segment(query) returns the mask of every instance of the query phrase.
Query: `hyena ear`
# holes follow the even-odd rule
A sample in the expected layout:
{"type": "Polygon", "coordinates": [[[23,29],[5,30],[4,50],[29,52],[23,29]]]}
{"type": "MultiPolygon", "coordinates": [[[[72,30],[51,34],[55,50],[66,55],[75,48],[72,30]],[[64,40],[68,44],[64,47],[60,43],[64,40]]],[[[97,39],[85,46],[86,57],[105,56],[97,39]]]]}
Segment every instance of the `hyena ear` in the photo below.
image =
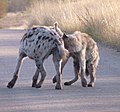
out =
{"type": "Polygon", "coordinates": [[[64,33],[62,38],[64,39],[68,38],[68,36],[64,33]]]}

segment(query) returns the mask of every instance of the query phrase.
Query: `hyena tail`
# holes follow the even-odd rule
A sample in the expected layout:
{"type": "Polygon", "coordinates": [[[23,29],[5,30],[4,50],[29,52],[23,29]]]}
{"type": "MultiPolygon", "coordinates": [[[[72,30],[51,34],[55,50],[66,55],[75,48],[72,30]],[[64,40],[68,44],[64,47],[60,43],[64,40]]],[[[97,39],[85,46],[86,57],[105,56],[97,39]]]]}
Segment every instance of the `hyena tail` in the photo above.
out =
{"type": "Polygon", "coordinates": [[[91,61],[86,61],[86,76],[89,76],[90,74],[91,69],[90,71],[91,68],[91,65],[95,65],[94,66],[96,70],[99,62],[100,56],[99,58],[99,53],[97,51],[95,59],[91,61]]]}
{"type": "Polygon", "coordinates": [[[55,22],[54,24],[54,28],[59,35],[59,36],[63,36],[63,32],[61,30],[58,26],[58,22],[55,22]]]}
{"type": "Polygon", "coordinates": [[[67,56],[68,56],[69,53],[67,49],[65,49],[63,44],[59,45],[58,44],[58,49],[60,58],[64,59],[63,58],[67,56]]]}

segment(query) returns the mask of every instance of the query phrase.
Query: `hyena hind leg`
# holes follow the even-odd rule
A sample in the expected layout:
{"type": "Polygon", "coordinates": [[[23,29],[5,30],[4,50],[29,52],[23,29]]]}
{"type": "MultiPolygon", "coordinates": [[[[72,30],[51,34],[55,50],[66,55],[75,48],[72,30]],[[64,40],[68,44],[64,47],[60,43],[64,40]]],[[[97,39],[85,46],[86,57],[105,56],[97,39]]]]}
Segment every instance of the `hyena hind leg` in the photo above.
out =
{"type": "Polygon", "coordinates": [[[96,67],[93,66],[95,65],[91,64],[89,69],[90,75],[90,81],[88,85],[88,87],[94,87],[94,84],[96,80],[96,67]]]}
{"type": "Polygon", "coordinates": [[[39,74],[39,69],[37,67],[37,69],[34,76],[33,77],[32,87],[36,87],[37,82],[39,74]]]}
{"type": "Polygon", "coordinates": [[[12,80],[8,83],[7,87],[9,88],[13,88],[13,87],[15,84],[18,78],[19,73],[18,75],[18,73],[20,69],[21,64],[24,57],[26,57],[26,54],[24,53],[20,53],[18,59],[16,67],[12,80]]]}
{"type": "MultiPolygon", "coordinates": [[[[46,72],[44,66],[43,66],[43,62],[36,62],[37,68],[39,70],[37,72],[38,74],[35,74],[36,75],[36,79],[38,76],[37,75],[39,75],[39,72],[41,73],[41,78],[38,84],[35,84],[35,86],[36,88],[40,88],[42,85],[46,76],[46,72]]],[[[35,81],[35,80],[34,81],[35,81]]],[[[36,80],[37,81],[37,80],[36,80]]],[[[36,83],[37,83],[37,82],[36,83]]]]}

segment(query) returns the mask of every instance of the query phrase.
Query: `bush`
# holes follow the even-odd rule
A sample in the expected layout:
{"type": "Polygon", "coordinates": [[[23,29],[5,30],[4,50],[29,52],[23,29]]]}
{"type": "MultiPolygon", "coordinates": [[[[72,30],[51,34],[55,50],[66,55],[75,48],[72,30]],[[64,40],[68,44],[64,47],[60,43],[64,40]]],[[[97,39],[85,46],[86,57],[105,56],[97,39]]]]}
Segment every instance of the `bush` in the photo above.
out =
{"type": "Polygon", "coordinates": [[[29,5],[32,0],[9,0],[9,1],[8,5],[9,3],[8,10],[9,12],[13,12],[24,11],[28,5],[29,5]]]}
{"type": "Polygon", "coordinates": [[[7,0],[0,0],[0,18],[4,16],[6,14],[8,5],[7,4],[7,0]]]}

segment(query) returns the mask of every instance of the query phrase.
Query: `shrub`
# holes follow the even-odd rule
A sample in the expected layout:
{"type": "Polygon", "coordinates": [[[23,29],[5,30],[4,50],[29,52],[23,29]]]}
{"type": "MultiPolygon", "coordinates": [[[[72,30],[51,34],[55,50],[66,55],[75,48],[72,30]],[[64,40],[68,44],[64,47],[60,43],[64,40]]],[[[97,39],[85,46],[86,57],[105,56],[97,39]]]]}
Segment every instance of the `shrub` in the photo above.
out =
{"type": "Polygon", "coordinates": [[[6,14],[8,5],[7,4],[7,0],[0,0],[0,18],[4,16],[6,14]]]}
{"type": "Polygon", "coordinates": [[[24,11],[28,5],[29,5],[32,0],[9,0],[9,4],[8,9],[9,12],[13,12],[24,11]]]}

